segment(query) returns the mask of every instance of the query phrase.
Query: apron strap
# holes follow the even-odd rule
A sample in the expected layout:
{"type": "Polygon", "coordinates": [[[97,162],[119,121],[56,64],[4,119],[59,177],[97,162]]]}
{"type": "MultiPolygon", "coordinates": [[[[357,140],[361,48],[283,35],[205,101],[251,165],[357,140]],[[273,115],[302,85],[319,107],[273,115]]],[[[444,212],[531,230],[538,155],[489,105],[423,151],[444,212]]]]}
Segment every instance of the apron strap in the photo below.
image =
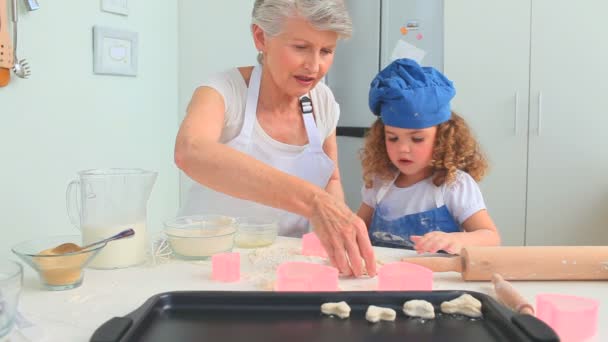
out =
{"type": "Polygon", "coordinates": [[[250,142],[254,124],[256,119],[257,108],[262,70],[260,65],[256,65],[253,69],[252,73],[250,77],[247,95],[243,126],[239,135],[239,139],[247,139],[242,141],[250,142]]]}
{"type": "Polygon", "coordinates": [[[398,172],[397,172],[393,179],[389,182],[384,183],[380,188],[377,193],[376,196],[376,206],[380,203],[382,199],[383,199],[390,188],[394,183],[398,177],[400,173],[398,172]]]}
{"type": "Polygon", "coordinates": [[[314,119],[312,101],[308,96],[305,95],[300,98],[300,103],[303,115],[303,119],[305,126],[308,138],[309,144],[310,149],[315,152],[322,152],[322,140],[320,136],[318,128],[314,119]]]}
{"type": "Polygon", "coordinates": [[[444,206],[444,198],[445,182],[443,185],[439,186],[433,186],[435,187],[434,192],[435,203],[437,208],[444,206]]]}
{"type": "MultiPolygon", "coordinates": [[[[253,69],[249,82],[244,118],[243,126],[240,133],[237,138],[244,142],[248,145],[251,140],[252,133],[256,118],[262,69],[261,65],[256,65],[253,69]]],[[[304,122],[310,149],[315,152],[323,152],[322,145],[322,140],[318,129],[314,119],[312,104],[311,99],[307,96],[303,96],[299,99],[302,110],[304,122]]]]}

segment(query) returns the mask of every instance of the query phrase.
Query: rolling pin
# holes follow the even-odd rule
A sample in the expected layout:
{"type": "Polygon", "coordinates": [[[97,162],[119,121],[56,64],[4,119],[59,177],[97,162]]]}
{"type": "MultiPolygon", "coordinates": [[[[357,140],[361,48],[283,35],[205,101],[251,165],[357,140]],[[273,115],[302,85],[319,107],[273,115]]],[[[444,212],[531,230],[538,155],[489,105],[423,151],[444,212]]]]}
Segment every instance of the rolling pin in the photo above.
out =
{"type": "Polygon", "coordinates": [[[466,247],[461,250],[460,256],[446,257],[405,257],[402,261],[420,265],[428,268],[436,272],[446,272],[451,271],[460,272],[463,279],[467,281],[484,281],[491,280],[493,273],[499,273],[505,280],[608,280],[608,269],[601,264],[608,259],[608,246],[526,246],[524,247],[466,247]]]}

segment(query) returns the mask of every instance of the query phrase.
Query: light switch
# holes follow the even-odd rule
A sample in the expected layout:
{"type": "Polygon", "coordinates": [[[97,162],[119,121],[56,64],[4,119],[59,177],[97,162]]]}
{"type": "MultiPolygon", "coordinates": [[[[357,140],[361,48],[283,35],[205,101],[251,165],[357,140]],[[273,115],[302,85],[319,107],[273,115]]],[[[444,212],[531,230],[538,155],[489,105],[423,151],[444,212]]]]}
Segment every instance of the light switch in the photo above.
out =
{"type": "Polygon", "coordinates": [[[101,0],[101,10],[107,12],[119,14],[124,15],[128,15],[128,0],[101,0]]]}
{"type": "Polygon", "coordinates": [[[93,48],[94,66],[93,71],[97,74],[103,74],[133,76],[137,76],[137,56],[138,34],[134,32],[98,26],[93,26],[93,48]]]}

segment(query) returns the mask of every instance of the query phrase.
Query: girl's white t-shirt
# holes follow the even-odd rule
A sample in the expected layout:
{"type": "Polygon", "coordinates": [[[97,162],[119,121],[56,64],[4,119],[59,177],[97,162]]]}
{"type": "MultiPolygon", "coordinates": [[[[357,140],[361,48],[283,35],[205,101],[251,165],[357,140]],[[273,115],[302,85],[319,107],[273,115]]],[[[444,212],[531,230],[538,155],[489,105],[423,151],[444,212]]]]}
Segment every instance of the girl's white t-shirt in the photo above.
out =
{"type": "MultiPolygon", "coordinates": [[[[238,136],[243,126],[245,110],[247,98],[247,85],[241,74],[237,68],[234,68],[218,73],[212,75],[200,85],[215,89],[224,98],[225,108],[224,126],[220,139],[220,143],[226,143],[238,136]]],[[[339,106],[334,97],[330,89],[323,83],[319,82],[310,92],[316,124],[323,142],[335,130],[340,113],[339,106]]],[[[290,154],[302,152],[307,146],[290,145],[282,143],[271,138],[262,128],[256,119],[252,139],[261,139],[267,144],[277,149],[290,154]]]]}
{"type": "MultiPolygon", "coordinates": [[[[435,197],[436,186],[432,183],[432,176],[417,183],[405,188],[398,188],[393,183],[381,201],[382,207],[386,209],[386,219],[392,220],[407,215],[418,213],[436,208],[435,197]]],[[[470,175],[465,172],[459,170],[453,183],[440,185],[440,189],[443,195],[444,203],[452,216],[460,225],[477,212],[486,208],[481,191],[477,183],[470,175]]],[[[365,204],[373,208],[376,208],[377,194],[379,189],[389,181],[374,180],[372,188],[362,187],[362,199],[365,204]]]]}

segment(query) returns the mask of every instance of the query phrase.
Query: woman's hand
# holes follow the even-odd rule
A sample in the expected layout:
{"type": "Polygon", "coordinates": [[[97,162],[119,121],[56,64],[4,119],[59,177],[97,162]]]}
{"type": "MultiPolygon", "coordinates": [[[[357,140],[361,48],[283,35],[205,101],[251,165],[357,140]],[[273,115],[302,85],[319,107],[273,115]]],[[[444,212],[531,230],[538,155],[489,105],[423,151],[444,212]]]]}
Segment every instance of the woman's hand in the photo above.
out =
{"type": "Polygon", "coordinates": [[[410,236],[411,241],[415,243],[414,248],[418,253],[435,253],[441,250],[443,250],[451,254],[455,254],[459,253],[463,246],[458,235],[460,233],[448,233],[440,231],[433,231],[421,236],[410,236]]]}
{"type": "Polygon", "coordinates": [[[326,251],[331,263],[337,267],[342,275],[354,275],[359,278],[363,273],[363,260],[365,264],[368,276],[375,276],[376,272],[375,258],[365,223],[356,215],[341,201],[329,194],[325,193],[315,197],[313,205],[313,212],[310,218],[310,222],[326,251]]]}

